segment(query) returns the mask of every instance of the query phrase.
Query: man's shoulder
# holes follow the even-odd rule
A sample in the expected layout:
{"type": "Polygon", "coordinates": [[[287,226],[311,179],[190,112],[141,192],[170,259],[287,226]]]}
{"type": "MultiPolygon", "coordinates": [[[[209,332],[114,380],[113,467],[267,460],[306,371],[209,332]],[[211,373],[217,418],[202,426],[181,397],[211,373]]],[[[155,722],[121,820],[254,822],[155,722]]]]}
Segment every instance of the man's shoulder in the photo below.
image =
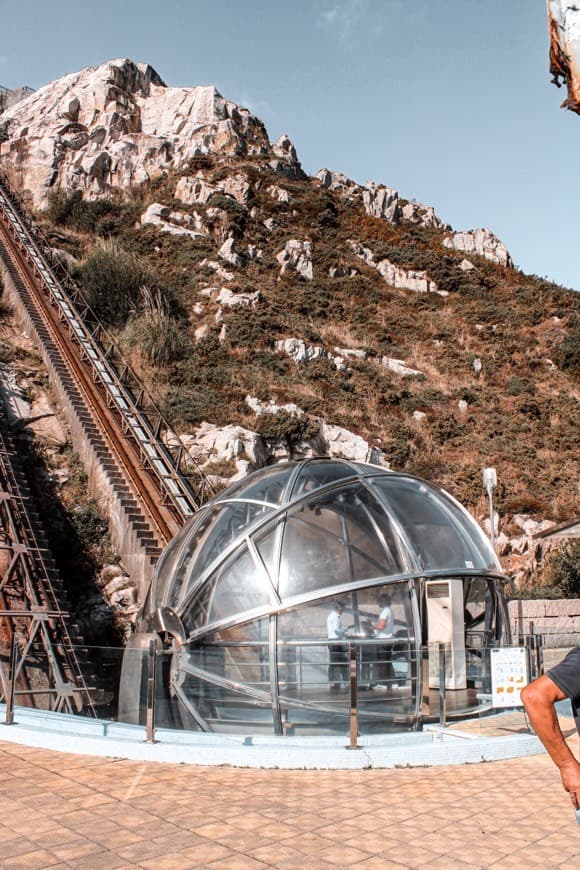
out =
{"type": "Polygon", "coordinates": [[[562,689],[568,697],[578,697],[580,694],[580,646],[571,649],[565,657],[558,663],[547,671],[547,676],[555,682],[558,687],[562,689]]]}

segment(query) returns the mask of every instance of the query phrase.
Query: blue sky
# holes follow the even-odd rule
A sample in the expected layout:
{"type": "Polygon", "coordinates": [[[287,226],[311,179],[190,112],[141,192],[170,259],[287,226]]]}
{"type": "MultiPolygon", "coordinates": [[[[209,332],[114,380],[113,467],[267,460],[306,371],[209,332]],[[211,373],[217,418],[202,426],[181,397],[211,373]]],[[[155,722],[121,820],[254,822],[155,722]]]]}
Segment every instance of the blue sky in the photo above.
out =
{"type": "Polygon", "coordinates": [[[526,270],[580,290],[578,148],[580,117],[558,108],[565,94],[551,85],[548,70],[548,41],[544,0],[225,0],[99,0],[98,4],[75,0],[46,0],[17,4],[4,0],[0,17],[0,85],[38,87],[63,74],[119,56],[151,63],[169,85],[215,84],[225,96],[247,106],[263,119],[273,140],[286,131],[295,144],[306,171],[313,174],[323,166],[343,172],[363,184],[368,178],[397,188],[402,196],[431,204],[456,230],[488,226],[505,242],[517,265],[526,270]]]}

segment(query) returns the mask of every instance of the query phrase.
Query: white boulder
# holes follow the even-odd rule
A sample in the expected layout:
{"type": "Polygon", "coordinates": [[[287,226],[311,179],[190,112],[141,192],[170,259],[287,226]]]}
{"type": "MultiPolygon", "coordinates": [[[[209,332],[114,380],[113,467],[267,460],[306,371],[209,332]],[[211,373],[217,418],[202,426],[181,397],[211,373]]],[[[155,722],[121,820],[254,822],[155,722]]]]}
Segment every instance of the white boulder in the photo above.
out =
{"type": "Polygon", "coordinates": [[[408,366],[402,360],[385,356],[381,357],[381,365],[386,368],[403,377],[416,376],[421,376],[423,373],[408,366]]]}
{"type": "Polygon", "coordinates": [[[447,291],[439,290],[435,282],[428,278],[427,273],[422,270],[406,270],[394,264],[386,258],[376,262],[375,258],[371,251],[359,242],[352,240],[347,240],[354,254],[361,259],[368,265],[377,270],[388,284],[398,289],[404,289],[422,293],[432,293],[444,296],[448,295],[447,291]]]}
{"type": "Polygon", "coordinates": [[[235,253],[233,249],[235,241],[233,238],[228,238],[222,245],[218,251],[218,256],[233,266],[236,267],[241,265],[242,260],[239,254],[235,253]]]}
{"type": "Polygon", "coordinates": [[[384,219],[391,223],[398,223],[401,215],[399,203],[399,196],[397,191],[383,185],[378,185],[370,180],[362,191],[363,204],[368,215],[374,217],[384,219]]]}
{"type": "Polygon", "coordinates": [[[307,240],[298,240],[294,239],[287,242],[283,250],[278,253],[276,257],[281,267],[280,272],[280,277],[288,271],[294,271],[307,281],[311,281],[313,277],[312,254],[312,243],[307,240]]]}
{"type": "Polygon", "coordinates": [[[513,263],[510,255],[505,246],[498,237],[493,234],[489,229],[480,228],[475,230],[454,233],[443,240],[443,246],[470,254],[475,254],[485,258],[497,264],[507,267],[512,267],[513,263]]]}

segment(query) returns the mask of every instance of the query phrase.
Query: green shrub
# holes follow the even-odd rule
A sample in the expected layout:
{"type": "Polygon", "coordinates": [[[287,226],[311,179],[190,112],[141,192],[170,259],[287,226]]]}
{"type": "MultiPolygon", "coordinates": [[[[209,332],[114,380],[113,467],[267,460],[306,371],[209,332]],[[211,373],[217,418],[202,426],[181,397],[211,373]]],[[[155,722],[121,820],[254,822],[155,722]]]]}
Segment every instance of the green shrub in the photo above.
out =
{"type": "Polygon", "coordinates": [[[562,598],[580,598],[580,540],[569,540],[560,547],[549,559],[544,572],[544,577],[550,585],[557,588],[562,598]]]}
{"type": "Polygon", "coordinates": [[[122,249],[117,245],[109,243],[97,249],[81,267],[79,277],[81,285],[84,290],[87,301],[99,319],[112,326],[123,326],[130,313],[138,305],[142,286],[151,282],[149,272],[134,255],[122,249]]]}
{"type": "Polygon", "coordinates": [[[320,422],[316,419],[311,418],[306,415],[300,416],[293,415],[283,409],[275,414],[265,414],[258,418],[256,430],[266,441],[275,441],[284,440],[290,445],[315,437],[320,432],[320,422]]]}
{"type": "Polygon", "coordinates": [[[81,190],[76,190],[69,194],[64,191],[57,191],[50,194],[47,215],[57,225],[69,227],[80,232],[107,235],[114,231],[118,228],[118,217],[120,213],[120,206],[107,198],[91,201],[84,201],[81,190]]]}
{"type": "Polygon", "coordinates": [[[555,361],[560,369],[576,375],[580,375],[580,316],[574,320],[571,326],[568,337],[558,345],[555,354],[555,361]]]}
{"type": "Polygon", "coordinates": [[[186,425],[196,425],[205,420],[215,421],[223,402],[221,395],[217,390],[201,385],[196,387],[182,386],[172,389],[166,394],[162,409],[164,415],[172,425],[178,427],[186,425]]]}
{"type": "Polygon", "coordinates": [[[535,383],[530,379],[521,377],[514,375],[507,378],[506,383],[506,392],[508,395],[517,396],[526,393],[535,393],[535,383]]]}
{"type": "Polygon", "coordinates": [[[186,354],[188,346],[188,339],[175,318],[163,313],[147,313],[131,319],[130,325],[132,334],[129,342],[138,345],[141,351],[151,364],[155,366],[164,366],[182,359],[186,354]]]}
{"type": "Polygon", "coordinates": [[[77,506],[75,510],[71,513],[71,521],[74,528],[83,547],[90,550],[98,550],[103,543],[103,539],[108,535],[108,526],[107,522],[101,515],[96,501],[93,498],[84,504],[77,506]]]}

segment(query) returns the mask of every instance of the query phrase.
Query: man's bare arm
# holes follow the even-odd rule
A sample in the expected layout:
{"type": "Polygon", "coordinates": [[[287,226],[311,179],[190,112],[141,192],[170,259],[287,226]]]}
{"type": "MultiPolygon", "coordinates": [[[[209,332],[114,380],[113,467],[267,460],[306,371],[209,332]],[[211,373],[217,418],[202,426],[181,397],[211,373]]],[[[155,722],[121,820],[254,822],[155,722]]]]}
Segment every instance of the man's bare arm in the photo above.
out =
{"type": "Polygon", "coordinates": [[[557,701],[563,700],[566,696],[558,686],[548,677],[543,675],[524,688],[521,694],[522,702],[537,735],[542,742],[553,761],[558,766],[564,787],[569,794],[575,808],[580,807],[580,766],[568,746],[560,728],[554,705],[557,701]]]}

